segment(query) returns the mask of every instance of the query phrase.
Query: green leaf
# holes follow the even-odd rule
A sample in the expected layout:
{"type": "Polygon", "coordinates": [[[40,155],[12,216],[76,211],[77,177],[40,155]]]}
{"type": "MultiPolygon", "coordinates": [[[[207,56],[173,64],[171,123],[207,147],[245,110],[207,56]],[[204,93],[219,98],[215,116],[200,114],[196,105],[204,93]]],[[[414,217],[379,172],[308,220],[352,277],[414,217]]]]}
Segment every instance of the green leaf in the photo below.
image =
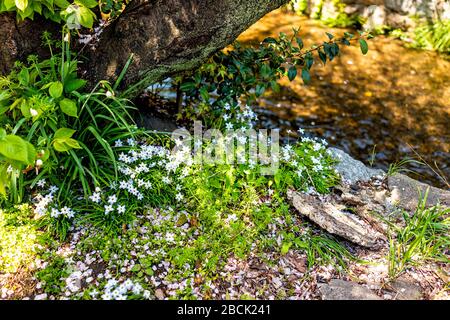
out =
{"type": "Polygon", "coordinates": [[[91,28],[93,27],[94,17],[94,13],[89,9],[83,6],[80,6],[77,11],[77,18],[78,18],[81,25],[86,28],[91,28]]]}
{"type": "Polygon", "coordinates": [[[302,39],[298,37],[297,36],[296,41],[300,49],[302,49],[304,45],[302,39]]]}
{"type": "Polygon", "coordinates": [[[55,82],[53,82],[49,88],[49,93],[52,98],[57,99],[62,96],[63,90],[63,85],[61,82],[57,81],[55,82]]]}
{"type": "Polygon", "coordinates": [[[194,82],[185,82],[180,85],[180,90],[185,91],[189,91],[195,89],[196,86],[194,82]]]}
{"type": "Polygon", "coordinates": [[[25,11],[25,10],[28,6],[28,0],[15,0],[15,4],[17,8],[21,11],[25,11]]]}
{"type": "Polygon", "coordinates": [[[64,85],[64,88],[65,92],[70,93],[79,89],[85,86],[87,82],[88,81],[86,81],[82,79],[70,79],[72,80],[67,80],[64,85]]]}
{"type": "Polygon", "coordinates": [[[305,84],[309,84],[311,80],[310,74],[308,70],[306,69],[302,69],[302,78],[305,84]]]}
{"type": "Polygon", "coordinates": [[[28,86],[30,80],[30,76],[29,72],[27,68],[24,68],[19,72],[18,77],[19,83],[24,86],[28,86]]]}
{"type": "Polygon", "coordinates": [[[62,100],[61,100],[59,104],[62,112],[68,115],[73,117],[77,117],[77,107],[76,103],[72,100],[66,98],[62,100]]]}
{"type": "Polygon", "coordinates": [[[28,142],[18,136],[14,135],[7,135],[2,139],[2,143],[0,143],[0,153],[7,158],[21,162],[25,164],[33,164],[36,156],[36,152],[33,146],[28,142]]]}
{"type": "Polygon", "coordinates": [[[4,128],[0,128],[0,141],[4,140],[6,136],[6,130],[4,128]]]}
{"type": "Polygon", "coordinates": [[[15,7],[16,6],[15,1],[16,0],[6,0],[4,1],[4,5],[7,11],[8,10],[9,10],[15,7]]]}
{"type": "Polygon", "coordinates": [[[321,60],[323,63],[324,64],[326,64],[327,58],[325,52],[321,51],[319,51],[319,56],[321,60]]]}
{"type": "Polygon", "coordinates": [[[76,4],[84,6],[88,8],[93,8],[98,6],[98,1],[96,0],[76,0],[75,3],[76,4]]]}
{"type": "Polygon", "coordinates": [[[77,131],[72,129],[66,128],[60,128],[55,132],[54,139],[63,139],[72,137],[72,135],[77,131]]]}
{"type": "Polygon", "coordinates": [[[292,242],[286,242],[282,244],[281,253],[283,255],[287,254],[292,244],[292,242]]]}
{"type": "Polygon", "coordinates": [[[58,7],[62,9],[67,9],[65,8],[69,7],[70,3],[66,0],[54,0],[54,4],[58,7]]]}
{"type": "Polygon", "coordinates": [[[363,39],[359,39],[359,40],[361,51],[364,54],[362,55],[366,55],[368,52],[368,46],[367,42],[363,39]]]}
{"type": "Polygon", "coordinates": [[[326,32],[326,34],[331,41],[334,37],[335,36],[330,33],[326,32]]]}
{"type": "Polygon", "coordinates": [[[52,143],[56,151],[60,152],[64,152],[68,151],[72,149],[80,149],[82,148],[79,144],[77,140],[71,138],[72,136],[75,132],[75,130],[67,128],[59,128],[55,133],[52,143]]]}
{"type": "Polygon", "coordinates": [[[265,91],[265,86],[262,84],[258,84],[255,89],[255,93],[257,97],[260,97],[265,91]]]}
{"type": "Polygon", "coordinates": [[[288,77],[290,81],[293,81],[297,75],[297,68],[295,66],[291,66],[288,71],[288,77]]]}
{"type": "Polygon", "coordinates": [[[205,102],[208,102],[210,98],[209,93],[206,87],[202,87],[200,90],[200,94],[202,98],[205,102]]]}

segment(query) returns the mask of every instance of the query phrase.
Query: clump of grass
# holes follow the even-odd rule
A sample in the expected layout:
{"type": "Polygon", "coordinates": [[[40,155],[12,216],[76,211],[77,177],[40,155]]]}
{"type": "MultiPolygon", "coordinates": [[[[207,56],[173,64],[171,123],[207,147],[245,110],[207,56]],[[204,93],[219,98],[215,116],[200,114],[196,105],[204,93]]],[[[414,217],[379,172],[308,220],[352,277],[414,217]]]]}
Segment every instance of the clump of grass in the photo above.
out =
{"type": "Polygon", "coordinates": [[[450,54],[450,20],[439,20],[432,24],[426,24],[418,27],[414,30],[415,34],[414,42],[414,46],[425,49],[437,51],[441,53],[450,54]]]}
{"type": "Polygon", "coordinates": [[[406,158],[399,161],[390,164],[388,170],[387,174],[388,176],[392,176],[398,173],[416,173],[406,167],[410,164],[416,163],[415,164],[423,165],[425,163],[414,159],[406,158]]]}
{"type": "Polygon", "coordinates": [[[426,201],[428,194],[428,189],[423,198],[421,198],[414,214],[410,217],[407,212],[402,213],[406,223],[404,227],[394,227],[395,238],[390,238],[389,263],[388,269],[389,277],[393,279],[397,277],[409,266],[417,265],[429,261],[434,261],[448,263],[450,262],[450,254],[449,250],[450,246],[450,220],[449,216],[450,212],[450,208],[444,208],[438,205],[428,208],[425,207],[426,201]]]}

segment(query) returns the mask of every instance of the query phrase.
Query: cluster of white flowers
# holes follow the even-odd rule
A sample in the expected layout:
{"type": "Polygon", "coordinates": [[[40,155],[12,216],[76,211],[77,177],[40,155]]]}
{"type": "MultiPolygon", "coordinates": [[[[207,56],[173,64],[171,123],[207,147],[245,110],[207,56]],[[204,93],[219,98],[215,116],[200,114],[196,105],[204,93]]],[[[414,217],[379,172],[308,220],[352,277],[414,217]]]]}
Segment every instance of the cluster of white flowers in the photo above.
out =
{"type": "Polygon", "coordinates": [[[71,217],[72,219],[75,215],[75,211],[70,208],[66,206],[64,206],[64,207],[60,209],[54,208],[53,207],[50,211],[50,216],[54,218],[57,218],[61,216],[64,216],[70,219],[71,217]]]}
{"type": "MultiPolygon", "coordinates": [[[[47,190],[47,194],[45,196],[40,193],[35,196],[34,200],[36,201],[34,209],[34,213],[35,213],[37,217],[41,217],[49,212],[52,218],[57,218],[61,216],[64,216],[70,219],[75,216],[75,211],[72,209],[66,206],[60,209],[56,207],[51,207],[55,197],[55,193],[60,189],[56,186],[52,186],[47,190]]],[[[41,187],[45,187],[45,180],[41,180],[37,182],[37,186],[41,187]]]]}
{"type": "Polygon", "coordinates": [[[110,279],[106,284],[104,290],[104,294],[100,297],[104,300],[126,300],[130,294],[137,295],[144,293],[148,296],[150,292],[145,292],[142,286],[138,283],[133,282],[131,279],[127,279],[127,280],[119,284],[115,279],[110,279]]]}
{"type": "Polygon", "coordinates": [[[118,200],[117,195],[114,194],[107,197],[104,202],[102,195],[102,192],[98,187],[95,191],[89,198],[92,202],[99,204],[103,202],[103,206],[105,215],[115,211],[120,214],[124,214],[126,211],[126,206],[122,204],[117,204],[118,200]]]}
{"type": "Polygon", "coordinates": [[[257,114],[247,105],[243,106],[239,103],[235,106],[231,106],[230,104],[226,103],[223,108],[223,112],[222,117],[225,122],[225,128],[228,130],[243,128],[253,128],[253,122],[258,119],[257,114]]]}

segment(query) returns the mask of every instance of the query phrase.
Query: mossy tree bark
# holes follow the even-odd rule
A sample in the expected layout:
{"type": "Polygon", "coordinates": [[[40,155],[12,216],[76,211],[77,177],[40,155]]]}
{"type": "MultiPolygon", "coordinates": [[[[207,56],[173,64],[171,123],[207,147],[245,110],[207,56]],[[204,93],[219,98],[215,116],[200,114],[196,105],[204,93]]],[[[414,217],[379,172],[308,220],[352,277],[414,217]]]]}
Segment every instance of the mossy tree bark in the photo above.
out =
{"type": "MultiPolygon", "coordinates": [[[[102,79],[113,81],[117,78],[130,56],[133,55],[133,61],[122,83],[122,88],[127,88],[127,93],[132,97],[151,83],[161,80],[170,75],[195,68],[211,55],[231,43],[245,30],[267,13],[290,1],[288,0],[134,0],[127,7],[120,17],[104,29],[96,46],[88,52],[82,52],[88,58],[84,66],[85,76],[92,84],[102,79]]],[[[31,40],[24,30],[29,30],[33,32],[42,31],[44,26],[55,30],[55,26],[51,26],[41,21],[31,21],[18,25],[8,14],[0,16],[5,27],[0,27],[0,42],[2,46],[0,50],[0,71],[3,73],[10,69],[13,60],[23,58],[27,54],[39,51],[39,37],[34,36],[31,40]],[[8,30],[7,24],[14,30],[3,34],[3,29],[8,30]],[[2,47],[5,42],[14,44],[7,48],[2,47]],[[30,43],[26,46],[20,46],[21,41],[30,43]]]]}

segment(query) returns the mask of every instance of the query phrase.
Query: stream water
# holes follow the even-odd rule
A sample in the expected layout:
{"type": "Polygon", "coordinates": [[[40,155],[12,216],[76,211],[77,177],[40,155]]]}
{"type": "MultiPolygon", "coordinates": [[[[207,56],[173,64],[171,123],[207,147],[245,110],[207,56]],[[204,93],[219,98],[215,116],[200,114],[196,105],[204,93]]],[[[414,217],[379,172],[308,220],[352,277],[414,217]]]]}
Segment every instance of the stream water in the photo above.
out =
{"type": "MultiPolygon", "coordinates": [[[[317,64],[313,67],[313,81],[309,86],[305,86],[300,79],[291,83],[287,80],[282,80],[282,89],[280,93],[271,93],[262,100],[257,108],[260,120],[260,126],[268,128],[280,128],[286,137],[301,127],[312,135],[325,138],[330,144],[342,149],[365,163],[386,170],[390,164],[406,158],[417,158],[418,153],[430,166],[408,163],[405,168],[414,171],[406,173],[414,178],[442,188],[448,187],[434,171],[449,180],[450,172],[450,61],[434,53],[407,48],[403,42],[388,37],[379,36],[369,42],[370,52],[364,57],[357,47],[343,48],[341,57],[325,66],[317,64]]],[[[339,35],[348,30],[329,28],[316,21],[278,10],[269,14],[241,35],[238,40],[247,44],[258,43],[268,36],[277,36],[279,32],[292,33],[292,27],[301,27],[300,34],[306,44],[320,43],[326,38],[325,31],[339,35]]]]}

